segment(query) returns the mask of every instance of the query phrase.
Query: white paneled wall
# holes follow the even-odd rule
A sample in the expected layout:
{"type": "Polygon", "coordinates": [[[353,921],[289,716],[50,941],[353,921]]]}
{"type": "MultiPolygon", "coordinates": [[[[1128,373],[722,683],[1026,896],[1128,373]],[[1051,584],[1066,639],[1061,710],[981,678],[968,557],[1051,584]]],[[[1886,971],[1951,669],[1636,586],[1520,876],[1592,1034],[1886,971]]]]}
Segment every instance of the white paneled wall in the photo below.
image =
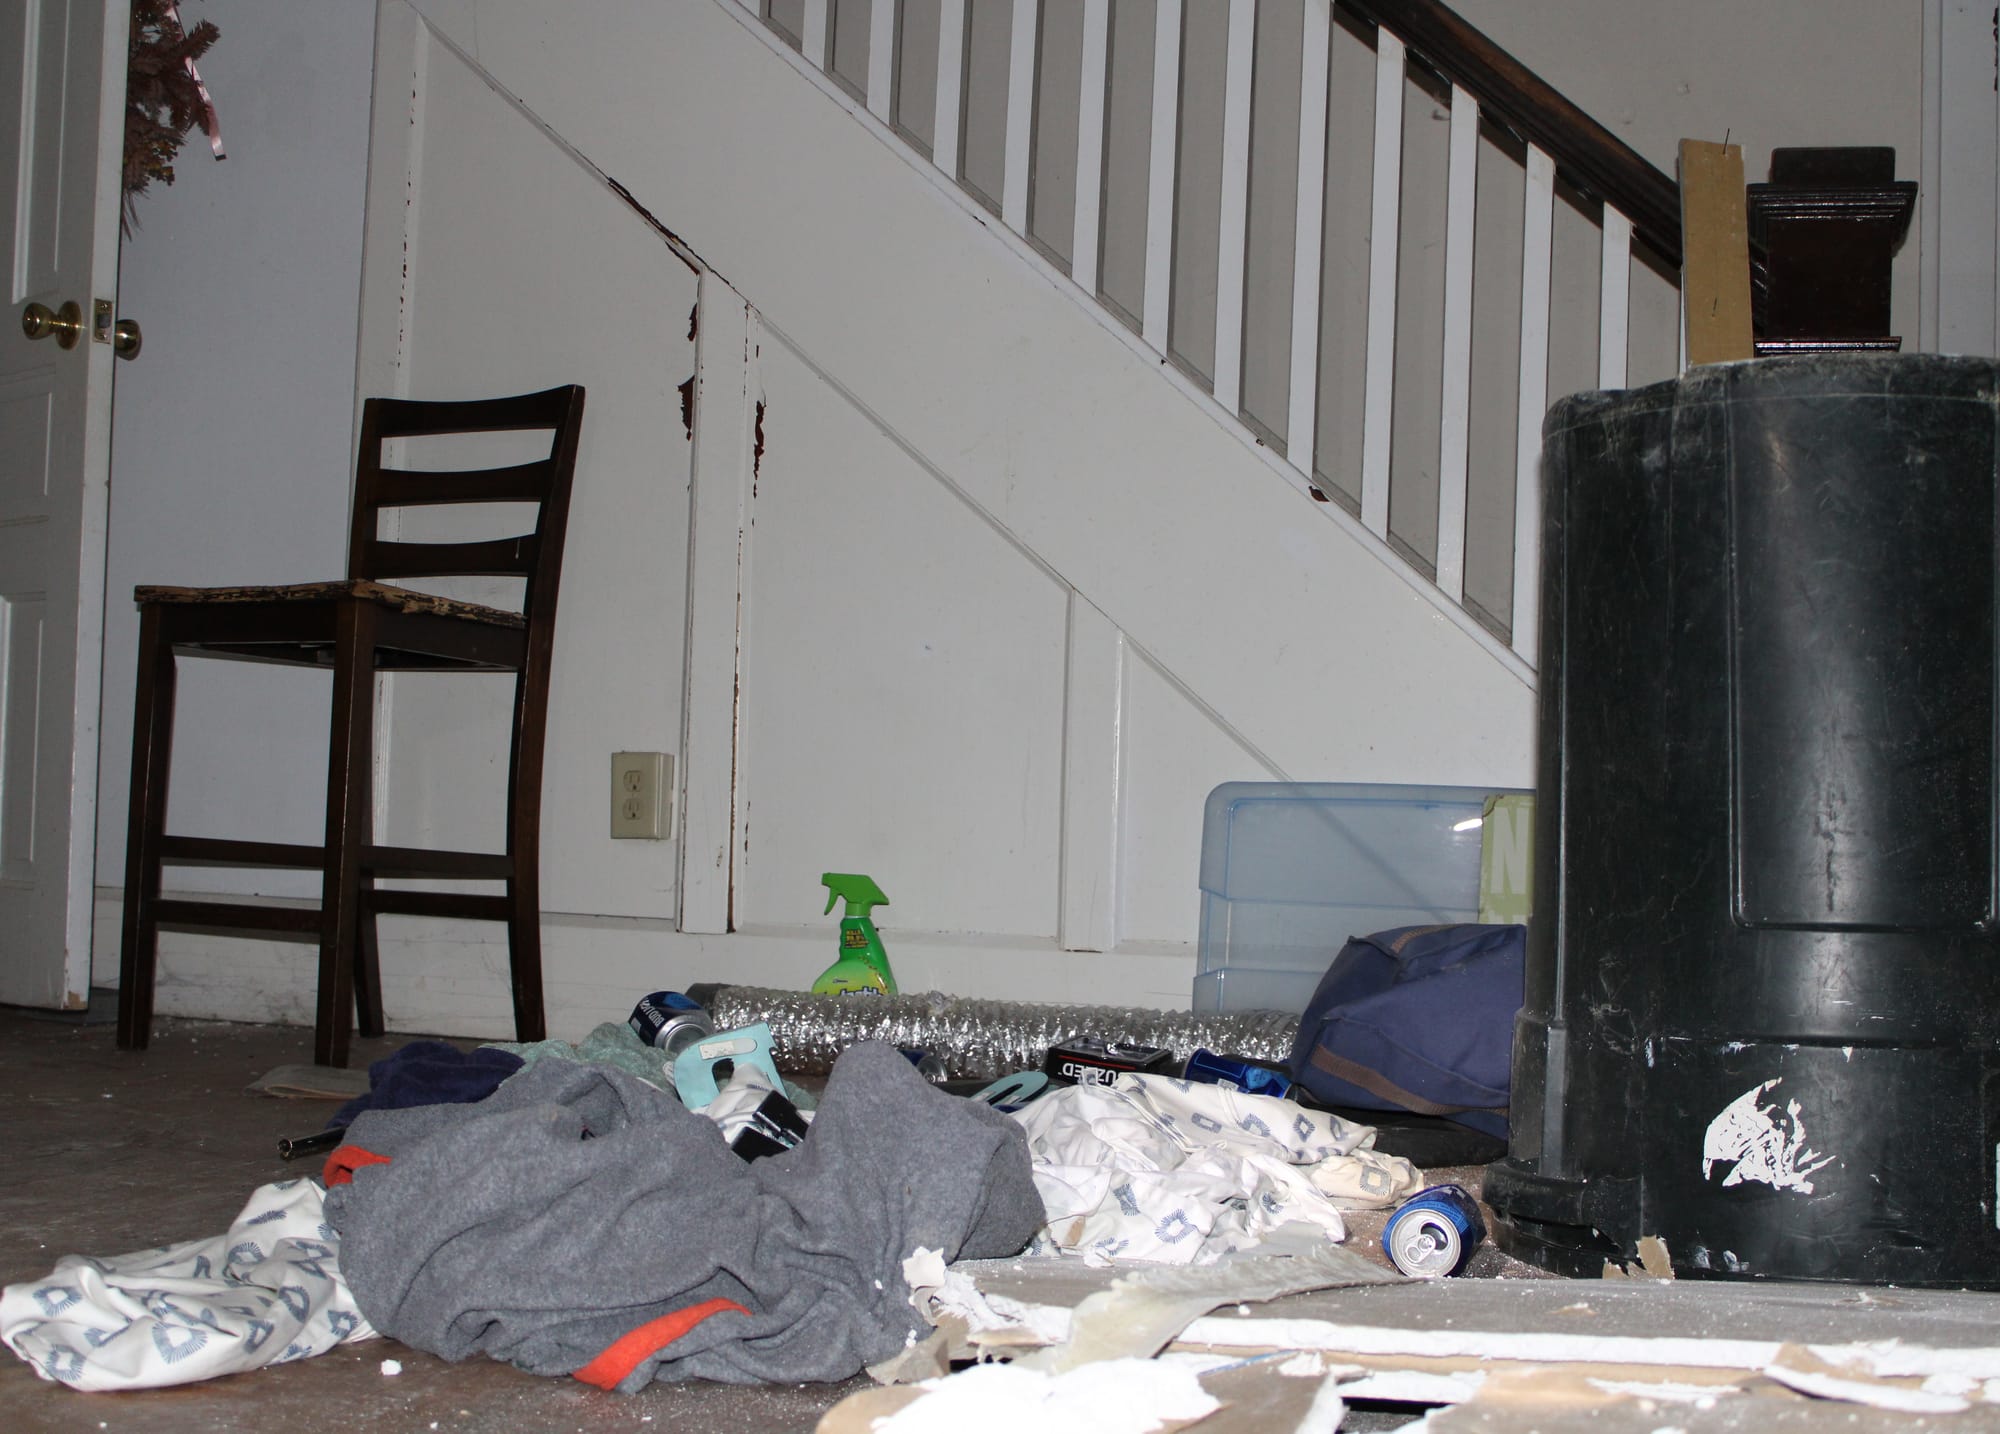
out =
{"type": "MultiPolygon", "coordinates": [[[[179,162],[173,187],[154,186],[138,203],[138,227],[120,249],[120,312],[143,326],[141,360],[118,366],[113,411],[113,491],[107,559],[96,872],[103,885],[123,882],[138,621],[135,584],[261,584],[337,576],[343,570],[350,478],[355,299],[361,263],[372,17],[345,7],[268,9],[257,0],[205,0],[194,19],[213,19],[229,38],[202,60],[202,75],[221,99],[229,159],[218,164],[197,132],[179,162]]],[[[314,673],[208,662],[181,684],[173,818],[182,832],[311,841],[321,832],[326,722],[325,680],[314,673]]],[[[318,889],[296,872],[235,873],[182,868],[189,885],[296,895],[318,889]]],[[[116,921],[93,944],[116,947],[116,921]]]]}
{"type": "Polygon", "coordinates": [[[1054,938],[1060,850],[1067,589],[1061,581],[879,430],[785,345],[766,341],[759,360],[765,443],[753,511],[744,606],[743,736],[740,759],[746,825],[737,884],[739,925],[811,925],[826,905],[818,877],[827,870],[870,872],[892,899],[881,920],[909,928],[1054,938]]]}

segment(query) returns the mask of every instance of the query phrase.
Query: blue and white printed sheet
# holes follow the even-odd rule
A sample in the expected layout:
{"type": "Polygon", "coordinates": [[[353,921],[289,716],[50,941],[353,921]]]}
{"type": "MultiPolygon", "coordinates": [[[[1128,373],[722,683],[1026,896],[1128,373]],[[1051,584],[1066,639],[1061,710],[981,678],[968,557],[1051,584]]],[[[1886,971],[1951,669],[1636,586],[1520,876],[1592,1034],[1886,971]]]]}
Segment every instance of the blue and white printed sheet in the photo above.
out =
{"type": "Polygon", "coordinates": [[[258,1188],[225,1235],[109,1258],[64,1256],[49,1276],[0,1289],[0,1339],[44,1378],[84,1391],[126,1390],[189,1383],[324,1353],[342,1343],[376,1336],[355,1305],[337,1266],[338,1237],[323,1217],[324,1192],[313,1179],[295,1179],[258,1188]]]}
{"type": "Polygon", "coordinates": [[[1421,1174],[1406,1160],[1373,1151],[1374,1129],[1325,1112],[1307,1110],[1292,1101],[1164,1076],[1125,1073],[1107,1085],[1083,1084],[1049,1092],[1014,1115],[1028,1133],[1034,1179],[1049,1216],[1033,1247],[1035,1253],[1071,1252],[1097,1258],[1198,1265],[1256,1244],[1287,1221],[1306,1222],[1337,1242],[1346,1234],[1339,1208],[1379,1208],[1395,1204],[1420,1188],[1421,1174]]]}

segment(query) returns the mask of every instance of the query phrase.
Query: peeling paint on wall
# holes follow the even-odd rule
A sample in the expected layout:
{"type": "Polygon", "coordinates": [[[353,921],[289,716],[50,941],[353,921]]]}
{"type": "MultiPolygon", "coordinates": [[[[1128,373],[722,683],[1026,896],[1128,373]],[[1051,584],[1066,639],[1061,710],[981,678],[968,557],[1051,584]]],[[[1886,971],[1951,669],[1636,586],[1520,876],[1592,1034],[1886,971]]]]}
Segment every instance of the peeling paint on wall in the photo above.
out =
{"type": "Polygon", "coordinates": [[[700,265],[692,259],[693,251],[676,233],[665,225],[645,206],[638,201],[630,189],[585,159],[587,166],[602,177],[603,183],[644,222],[664,239],[692,272],[700,273],[700,265]]]}

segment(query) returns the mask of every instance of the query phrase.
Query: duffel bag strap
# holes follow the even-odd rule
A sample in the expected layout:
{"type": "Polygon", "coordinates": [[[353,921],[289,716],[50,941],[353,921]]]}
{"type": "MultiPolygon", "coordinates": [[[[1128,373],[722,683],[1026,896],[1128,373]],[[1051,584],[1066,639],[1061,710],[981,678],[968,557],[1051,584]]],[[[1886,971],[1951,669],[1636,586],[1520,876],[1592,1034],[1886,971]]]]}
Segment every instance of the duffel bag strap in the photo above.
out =
{"type": "Polygon", "coordinates": [[[1310,1064],[1325,1072],[1396,1106],[1414,1113],[1437,1116],[1449,1116],[1469,1111],[1489,1111],[1501,1116],[1508,1115],[1508,1108],[1479,1105],[1449,1105],[1429,1100],[1406,1090],[1372,1069],[1316,1046],[1310,1057],[1310,1064]]]}

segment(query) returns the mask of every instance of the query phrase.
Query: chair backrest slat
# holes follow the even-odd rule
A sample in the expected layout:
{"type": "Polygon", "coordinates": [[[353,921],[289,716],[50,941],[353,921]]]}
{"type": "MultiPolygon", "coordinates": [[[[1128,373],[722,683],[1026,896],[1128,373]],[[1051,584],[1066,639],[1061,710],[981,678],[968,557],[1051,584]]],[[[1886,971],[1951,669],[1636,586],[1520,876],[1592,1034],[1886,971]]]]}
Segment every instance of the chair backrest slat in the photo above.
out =
{"type": "Polygon", "coordinates": [[[418,577],[476,576],[532,576],[541,541],[531,533],[516,537],[461,543],[376,542],[370,560],[371,577],[388,580],[418,577]]]}
{"type": "Polygon", "coordinates": [[[493,432],[562,426],[570,417],[570,394],[581,395],[581,387],[572,385],[514,397],[452,401],[395,399],[369,400],[376,407],[380,437],[389,438],[473,432],[493,432]]]}
{"type": "Polygon", "coordinates": [[[584,389],[573,385],[511,398],[445,401],[370,398],[364,405],[348,563],[350,577],[391,581],[436,577],[492,576],[525,578],[520,608],[533,630],[553,618],[584,400],[584,389]],[[551,432],[547,456],[525,463],[459,471],[384,467],[384,446],[395,439],[539,430],[551,432]],[[489,532],[466,542],[384,540],[380,535],[382,510],[445,504],[535,504],[533,519],[518,536],[492,537],[489,532]]]}
{"type": "Polygon", "coordinates": [[[383,468],[379,474],[378,503],[384,507],[465,503],[542,502],[550,482],[548,459],[509,467],[474,470],[437,471],[383,468]]]}

